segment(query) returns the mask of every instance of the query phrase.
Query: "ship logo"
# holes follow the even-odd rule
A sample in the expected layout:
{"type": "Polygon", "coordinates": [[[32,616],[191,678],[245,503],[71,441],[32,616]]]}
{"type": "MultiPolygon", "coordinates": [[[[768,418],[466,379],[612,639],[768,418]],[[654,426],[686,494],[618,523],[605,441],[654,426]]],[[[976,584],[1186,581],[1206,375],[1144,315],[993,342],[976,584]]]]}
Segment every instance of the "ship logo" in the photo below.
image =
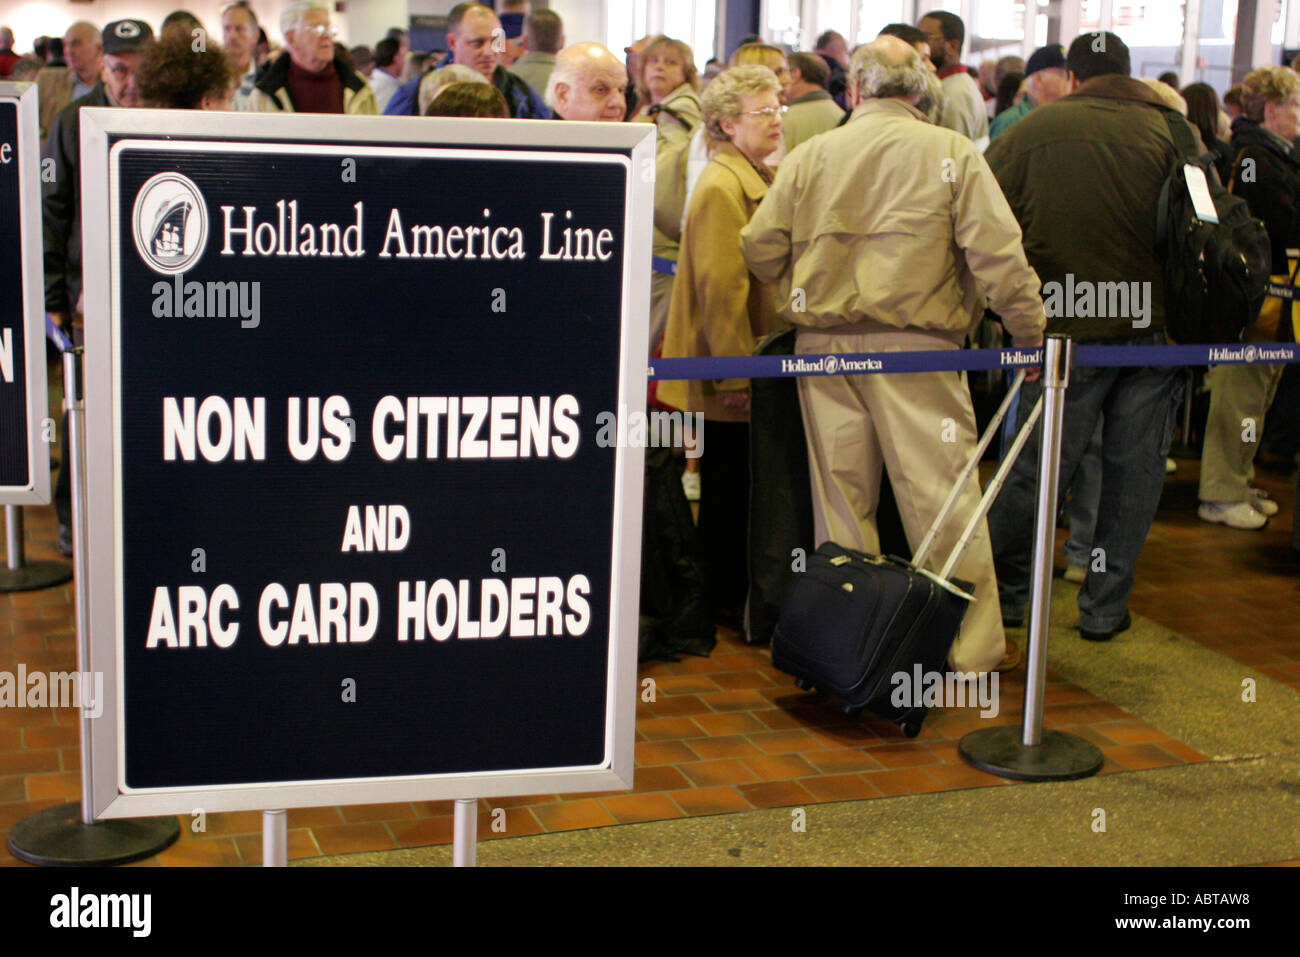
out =
{"type": "Polygon", "coordinates": [[[206,244],[208,228],[206,202],[195,184],[184,175],[174,172],[164,172],[151,177],[141,188],[136,198],[133,213],[133,236],[138,253],[150,268],[163,275],[177,275],[189,269],[201,256],[206,244]]]}

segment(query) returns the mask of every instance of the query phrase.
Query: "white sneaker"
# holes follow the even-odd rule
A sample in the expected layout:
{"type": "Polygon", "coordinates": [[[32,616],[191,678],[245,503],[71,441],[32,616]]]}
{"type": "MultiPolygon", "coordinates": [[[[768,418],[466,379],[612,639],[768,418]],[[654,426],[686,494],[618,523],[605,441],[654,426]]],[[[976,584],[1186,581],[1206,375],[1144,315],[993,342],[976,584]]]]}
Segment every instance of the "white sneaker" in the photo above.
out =
{"type": "Polygon", "coordinates": [[[1271,517],[1277,514],[1279,510],[1278,503],[1270,499],[1267,492],[1261,489],[1250,487],[1249,491],[1251,497],[1249,501],[1251,506],[1258,512],[1267,517],[1271,517]]]}
{"type": "Polygon", "coordinates": [[[688,502],[697,502],[700,500],[701,488],[701,476],[699,472],[683,472],[681,479],[684,493],[688,502]]]}
{"type": "Polygon", "coordinates": [[[1202,521],[1227,525],[1233,528],[1245,530],[1254,530],[1262,528],[1267,524],[1269,518],[1254,509],[1249,502],[1202,502],[1198,509],[1198,516],[1202,521]]]}
{"type": "Polygon", "coordinates": [[[1088,572],[1088,568],[1084,566],[1069,564],[1063,576],[1065,581],[1077,584],[1081,584],[1086,580],[1088,572]]]}
{"type": "Polygon", "coordinates": [[[1177,470],[1177,465],[1173,459],[1167,457],[1166,459],[1165,468],[1166,474],[1174,474],[1177,470]]]}

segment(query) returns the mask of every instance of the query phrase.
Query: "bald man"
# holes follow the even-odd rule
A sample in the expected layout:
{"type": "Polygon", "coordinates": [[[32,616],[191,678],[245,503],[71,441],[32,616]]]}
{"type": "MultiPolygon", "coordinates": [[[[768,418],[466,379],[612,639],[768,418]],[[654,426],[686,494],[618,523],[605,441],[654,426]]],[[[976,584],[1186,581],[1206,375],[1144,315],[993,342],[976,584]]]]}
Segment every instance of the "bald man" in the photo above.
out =
{"type": "Polygon", "coordinates": [[[99,30],[89,22],[79,21],[69,27],[63,38],[67,67],[46,67],[40,70],[37,77],[41,137],[43,143],[56,116],[72,101],[88,94],[99,80],[102,67],[102,44],[99,30]]]}
{"type": "MultiPolygon", "coordinates": [[[[1040,343],[1045,317],[1037,277],[1025,258],[1019,225],[988,165],[968,138],[930,123],[916,105],[927,92],[931,76],[917,51],[903,40],[887,35],[854,51],[847,93],[853,110],[845,126],[816,135],[787,157],[759,208],[740,236],[743,255],[756,278],[776,286],[783,317],[798,329],[795,353],[815,355],[921,350],[958,350],[988,301],[1020,346],[1040,343]],[[935,169],[952,169],[953,177],[934,175],[935,169]]],[[[816,539],[879,554],[876,518],[882,468],[887,468],[910,547],[915,551],[976,446],[976,423],[964,374],[802,376],[798,383],[812,478],[816,539]],[[942,423],[952,423],[956,432],[944,436],[942,423]]],[[[980,521],[955,577],[974,584],[974,598],[948,656],[954,671],[979,673],[1016,667],[1020,650],[1005,637],[987,527],[980,521]]],[[[977,477],[970,478],[926,565],[940,569],[981,499],[977,477]]]]}
{"type": "Polygon", "coordinates": [[[557,118],[574,121],[602,122],[621,122],[625,116],[626,104],[627,74],[623,63],[610,51],[600,43],[584,42],[568,46],[558,54],[546,88],[545,100],[557,118]]]}
{"type": "MultiPolygon", "coordinates": [[[[481,3],[465,2],[456,5],[448,14],[447,27],[448,54],[424,72],[452,64],[467,66],[479,73],[503,94],[512,117],[550,119],[552,114],[540,97],[524,81],[501,65],[500,56],[504,49],[505,37],[496,13],[481,3]]],[[[422,75],[403,84],[393,96],[384,112],[388,115],[415,115],[418,108],[418,92],[422,75]]]]}

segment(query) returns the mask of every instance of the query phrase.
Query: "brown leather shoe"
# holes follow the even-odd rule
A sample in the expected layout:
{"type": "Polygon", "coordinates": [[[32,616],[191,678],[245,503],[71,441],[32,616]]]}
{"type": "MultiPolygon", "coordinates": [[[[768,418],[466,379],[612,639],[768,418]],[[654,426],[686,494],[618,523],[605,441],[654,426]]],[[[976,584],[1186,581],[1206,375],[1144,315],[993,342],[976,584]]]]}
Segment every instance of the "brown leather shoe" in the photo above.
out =
{"type": "Polygon", "coordinates": [[[1013,639],[1007,638],[1005,642],[1005,652],[1003,658],[993,670],[1002,673],[1008,673],[1019,667],[1023,660],[1023,654],[1020,645],[1013,639]]]}

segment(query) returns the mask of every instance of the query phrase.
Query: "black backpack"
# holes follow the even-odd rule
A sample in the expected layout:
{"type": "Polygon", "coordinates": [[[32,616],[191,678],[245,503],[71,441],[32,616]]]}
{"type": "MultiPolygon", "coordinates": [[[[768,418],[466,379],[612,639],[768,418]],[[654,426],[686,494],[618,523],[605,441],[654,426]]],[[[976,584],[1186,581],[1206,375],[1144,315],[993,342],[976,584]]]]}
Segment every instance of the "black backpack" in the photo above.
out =
{"type": "Polygon", "coordinates": [[[1176,148],[1176,156],[1159,196],[1156,249],[1162,258],[1165,287],[1166,331],[1173,342],[1187,344],[1239,342],[1262,306],[1271,268],[1271,247],[1264,223],[1253,217],[1246,202],[1225,190],[1214,171],[1214,154],[1197,154],[1190,125],[1175,111],[1161,108],[1176,148]],[[1219,222],[1215,224],[1202,221],[1196,213],[1186,182],[1185,164],[1203,169],[1219,222]]]}

